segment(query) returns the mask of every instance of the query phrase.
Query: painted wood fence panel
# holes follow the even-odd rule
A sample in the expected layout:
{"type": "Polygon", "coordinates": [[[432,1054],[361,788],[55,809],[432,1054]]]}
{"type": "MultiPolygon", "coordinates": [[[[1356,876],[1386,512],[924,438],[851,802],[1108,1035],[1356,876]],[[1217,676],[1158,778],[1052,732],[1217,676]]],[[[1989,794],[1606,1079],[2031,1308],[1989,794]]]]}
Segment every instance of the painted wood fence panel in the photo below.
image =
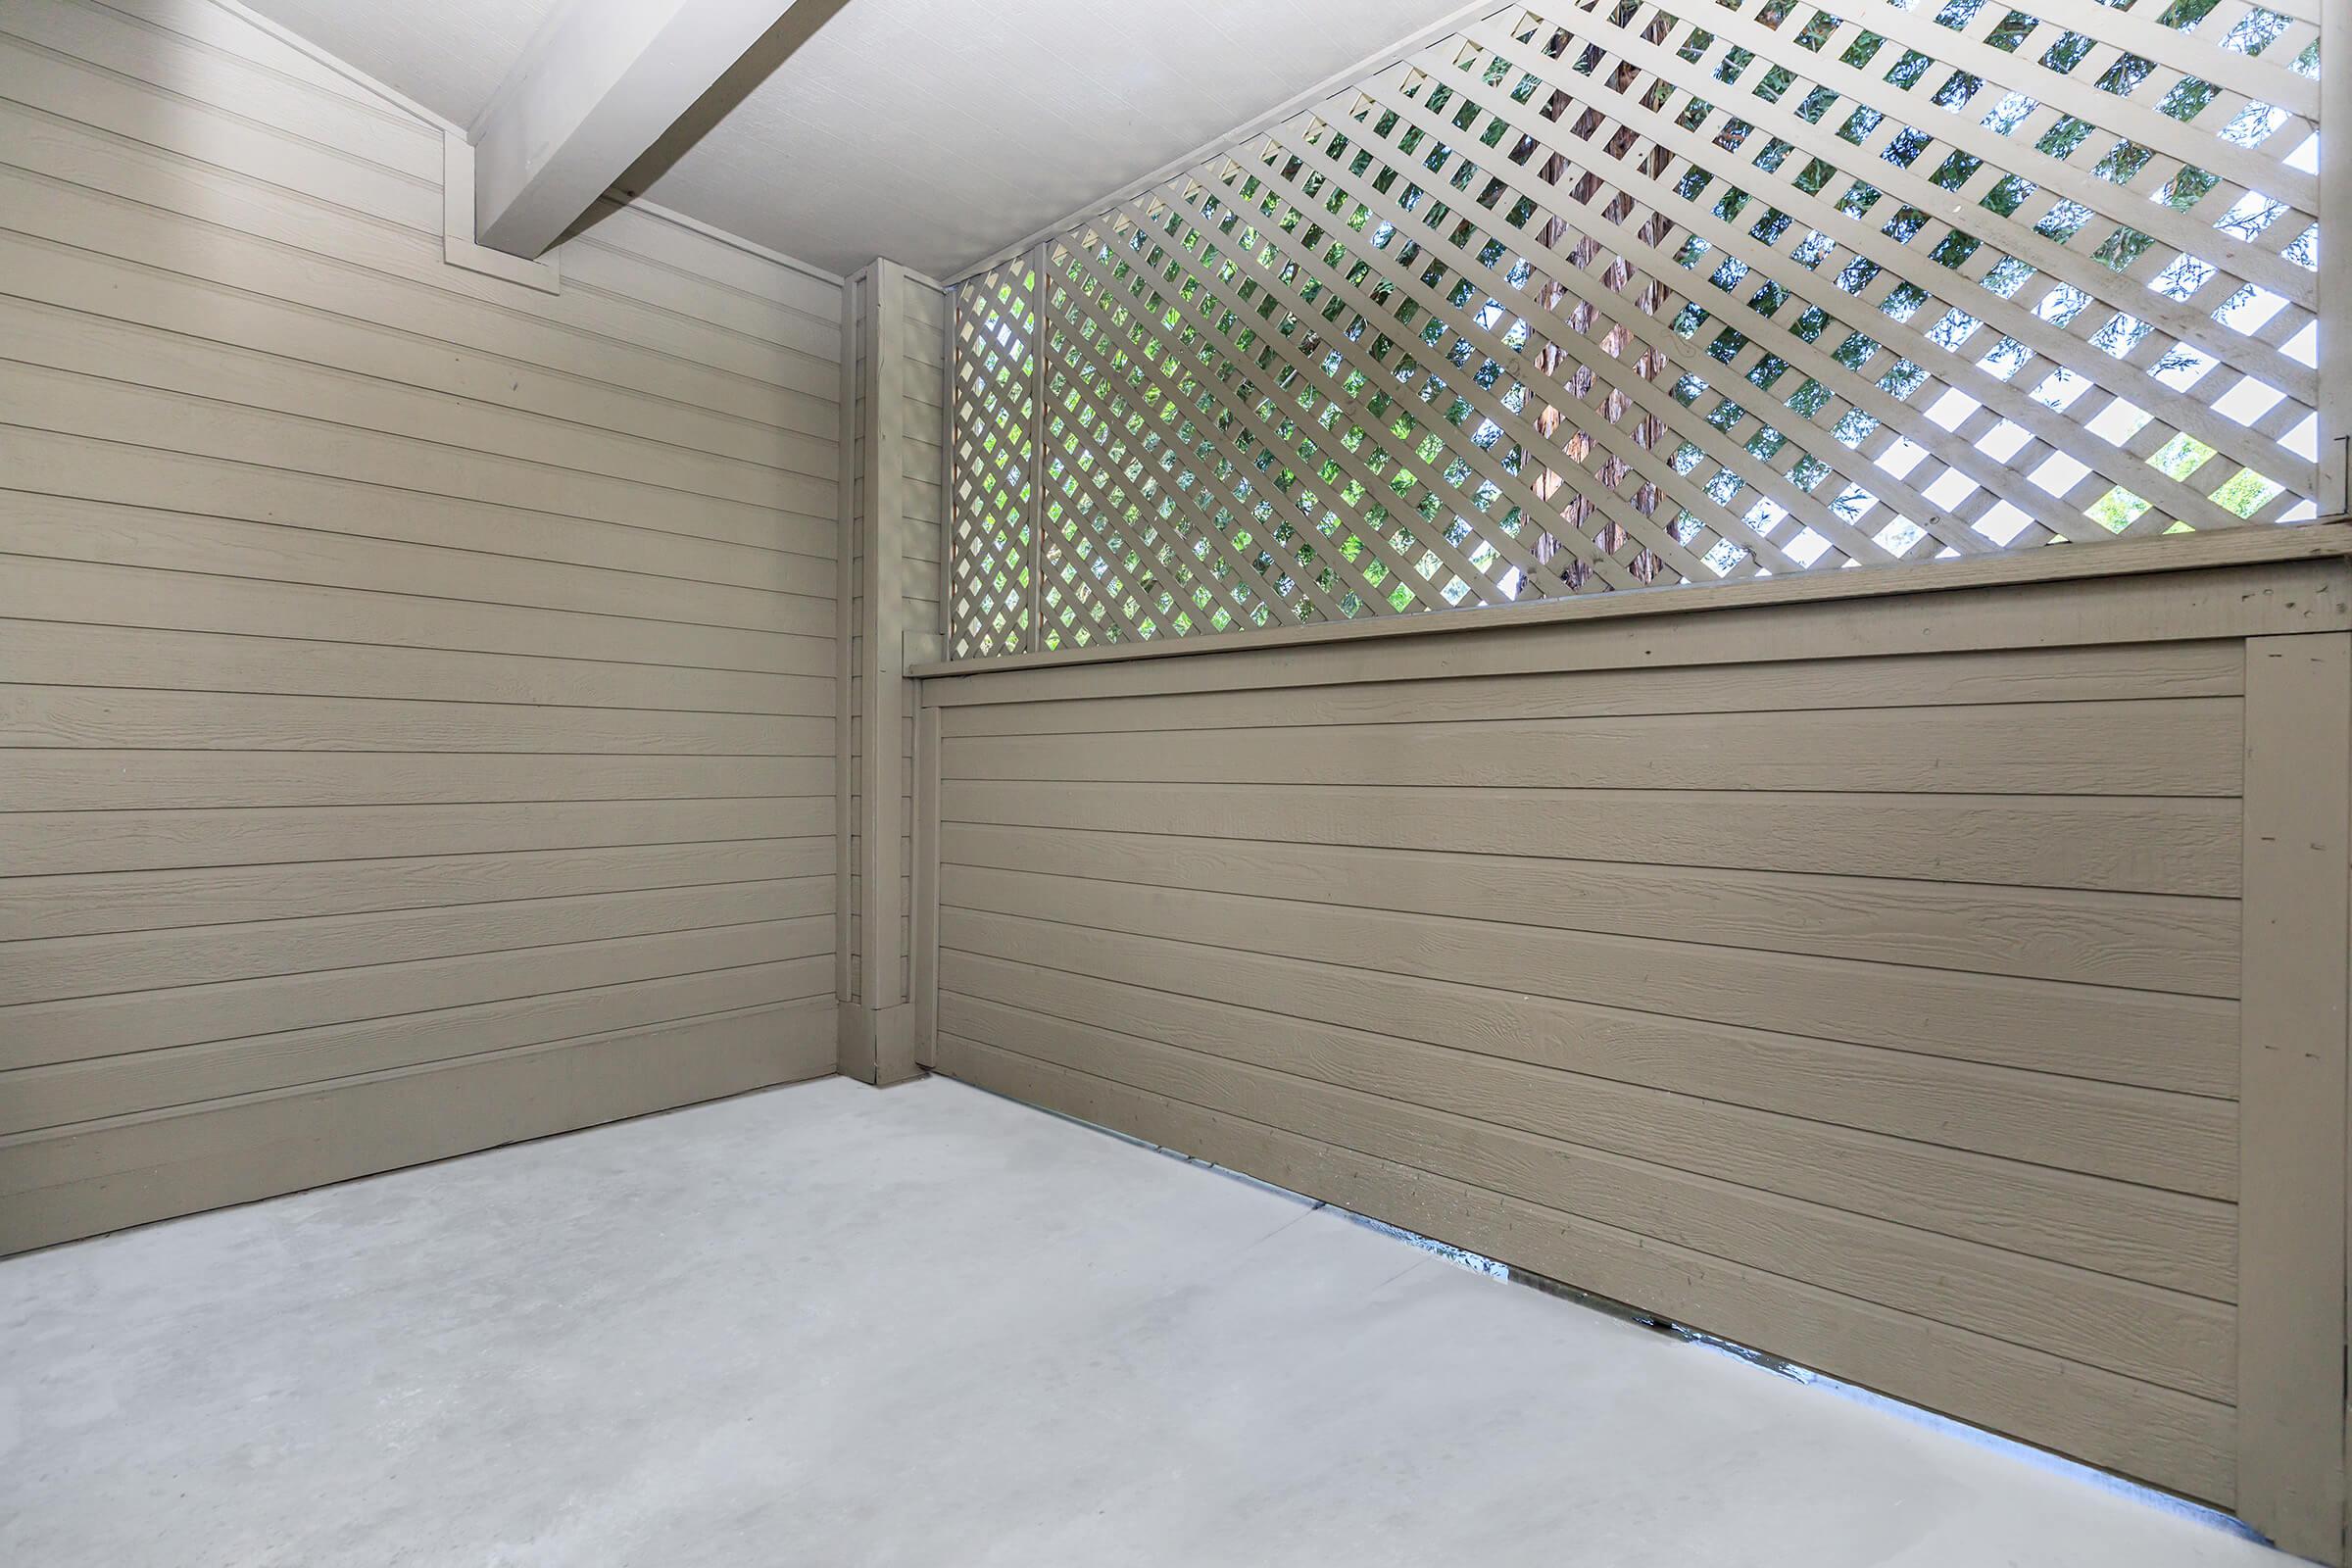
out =
{"type": "Polygon", "coordinates": [[[0,14],[0,1251],[29,1247],[832,1070],[833,1061],[835,610],[840,286],[635,211],[614,212],[564,248],[564,288],[550,295],[444,264],[442,133],[225,11],[168,0],[24,0],[0,14]]]}
{"type": "Polygon", "coordinates": [[[2230,1509],[2304,1554],[2339,1561],[2344,1504],[2346,964],[2352,732],[2351,527],[2010,559],[2002,581],[1952,589],[1938,564],[1784,584],[1743,588],[1164,647],[1164,657],[951,662],[926,668],[924,723],[936,729],[937,962],[926,1046],[938,1070],[1175,1148],[2230,1509]]]}

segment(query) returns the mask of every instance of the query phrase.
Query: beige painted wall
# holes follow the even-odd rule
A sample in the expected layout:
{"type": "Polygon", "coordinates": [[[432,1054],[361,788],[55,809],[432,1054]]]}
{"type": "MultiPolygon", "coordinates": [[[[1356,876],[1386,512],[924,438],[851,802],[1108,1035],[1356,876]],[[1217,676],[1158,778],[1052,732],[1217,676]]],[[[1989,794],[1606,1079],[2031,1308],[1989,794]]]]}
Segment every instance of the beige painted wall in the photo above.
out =
{"type": "Polygon", "coordinates": [[[2304,1553],[2333,1558],[2342,1524],[2346,864],[2352,693],[2343,559],[2136,574],[2145,567],[2347,546],[2344,529],[2208,537],[2046,561],[1906,568],[1677,596],[1243,641],[1247,649],[932,666],[924,685],[937,755],[939,952],[933,1058],[939,1071],[1152,1140],[2226,1507],[2304,1553]],[[2121,576],[2034,583],[2036,570],[2107,571],[2121,576]]]}
{"type": "Polygon", "coordinates": [[[918,942],[913,925],[915,690],[903,674],[910,659],[935,658],[941,643],[947,299],[935,281],[879,261],[848,281],[844,354],[850,368],[845,448],[850,475],[844,532],[842,651],[847,702],[839,735],[848,765],[841,784],[842,1070],[869,1080],[902,1078],[913,1072],[911,981],[918,942]],[[866,738],[885,727],[898,738],[893,756],[880,756],[866,738]],[[886,935],[868,944],[868,913],[886,935]],[[869,884],[894,890],[885,898],[868,897],[869,884]]]}
{"type": "Polygon", "coordinates": [[[0,11],[0,1250],[25,1247],[830,1070],[833,1063],[835,599],[840,285],[636,211],[615,214],[562,250],[563,291],[550,295],[443,263],[442,132],[205,0],[25,0],[0,11]]]}

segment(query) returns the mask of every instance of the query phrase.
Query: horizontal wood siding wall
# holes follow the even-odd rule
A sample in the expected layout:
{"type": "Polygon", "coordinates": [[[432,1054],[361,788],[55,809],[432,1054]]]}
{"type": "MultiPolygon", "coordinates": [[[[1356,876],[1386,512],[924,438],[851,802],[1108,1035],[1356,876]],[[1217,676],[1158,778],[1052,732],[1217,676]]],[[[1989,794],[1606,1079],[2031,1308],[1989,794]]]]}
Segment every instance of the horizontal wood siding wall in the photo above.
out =
{"type": "Polygon", "coordinates": [[[563,250],[564,289],[552,296],[444,265],[441,132],[206,0],[25,0],[0,11],[0,1250],[26,1247],[830,1070],[832,1064],[834,655],[839,286],[642,213],[616,211],[563,250]]]}
{"type": "MultiPolygon", "coordinates": [[[[2342,571],[2336,564],[1619,620],[951,676],[925,682],[939,742],[938,1069],[1165,1144],[2226,1507],[2239,1498],[2241,915],[2248,631],[2325,632],[2284,641],[2342,644],[2342,571]]],[[[2331,1358],[2327,1340],[2279,1355],[2331,1358]]]]}

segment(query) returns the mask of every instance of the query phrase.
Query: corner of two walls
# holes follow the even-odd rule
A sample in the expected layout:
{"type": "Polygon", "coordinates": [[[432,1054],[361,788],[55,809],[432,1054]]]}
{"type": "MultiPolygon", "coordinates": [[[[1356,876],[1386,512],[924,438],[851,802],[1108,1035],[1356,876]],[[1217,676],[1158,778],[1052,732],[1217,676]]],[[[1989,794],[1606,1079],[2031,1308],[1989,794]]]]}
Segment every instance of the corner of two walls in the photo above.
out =
{"type": "Polygon", "coordinates": [[[904,672],[938,654],[944,642],[943,587],[948,300],[941,283],[879,259],[846,281],[841,353],[844,475],[840,581],[838,755],[843,759],[837,801],[839,1071],[863,1082],[885,1085],[914,1077],[924,1053],[914,1000],[918,942],[914,793],[918,757],[917,687],[904,672]]]}
{"type": "Polygon", "coordinates": [[[564,247],[557,292],[449,265],[444,125],[233,7],[200,0],[12,0],[0,18],[0,1252],[19,1250],[833,1071],[835,1065],[842,280],[642,206],[615,210],[564,247]]]}

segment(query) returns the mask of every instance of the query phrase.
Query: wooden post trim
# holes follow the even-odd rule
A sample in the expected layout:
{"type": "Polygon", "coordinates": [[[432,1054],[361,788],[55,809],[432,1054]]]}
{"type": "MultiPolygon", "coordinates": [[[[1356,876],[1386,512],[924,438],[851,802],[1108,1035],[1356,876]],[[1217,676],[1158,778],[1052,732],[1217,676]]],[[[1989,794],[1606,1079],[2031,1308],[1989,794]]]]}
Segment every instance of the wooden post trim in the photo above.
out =
{"type": "Polygon", "coordinates": [[[2240,1086],[2239,1513],[2285,1550],[2330,1564],[2344,1563],[2346,1506],[2347,1008],[2352,997],[2352,633],[2248,638],[2246,648],[2242,1056],[2240,1086]]]}
{"type": "Polygon", "coordinates": [[[844,533],[844,601],[858,600],[852,625],[843,631],[844,666],[842,717],[837,728],[845,789],[856,791],[856,810],[844,812],[841,926],[846,950],[850,909],[855,910],[858,939],[839,1029],[840,1071],[868,1083],[887,1084],[915,1076],[915,1010],[911,1003],[908,843],[902,822],[910,791],[903,736],[916,700],[916,687],[906,678],[911,644],[918,655],[929,648],[927,629],[913,624],[905,589],[910,568],[907,395],[910,374],[908,274],[899,264],[879,259],[852,281],[850,340],[863,370],[844,381],[857,434],[856,496],[844,533]],[[858,841],[854,858],[845,842],[853,827],[858,841]]]}
{"type": "MultiPolygon", "coordinates": [[[[2352,156],[2347,156],[2339,139],[2322,139],[2319,171],[2321,225],[2318,366],[2339,365],[2337,372],[2322,375],[2320,389],[2320,435],[2316,503],[2323,516],[2339,509],[2352,512],[2352,379],[2339,368],[2352,331],[2352,156]]],[[[2320,124],[2352,124],[2352,0],[2322,0],[2320,124]]]]}
{"type": "Polygon", "coordinates": [[[958,538],[956,526],[957,447],[960,427],[956,412],[958,382],[956,368],[960,349],[961,288],[944,290],[940,393],[943,412],[941,429],[941,488],[937,629],[940,639],[939,660],[953,658],[955,627],[955,567],[958,538]]]}
{"type": "Polygon", "coordinates": [[[941,844],[940,809],[940,710],[926,704],[917,709],[915,737],[911,939],[911,974],[914,1013],[913,1053],[916,1064],[928,1069],[935,1061],[939,955],[938,933],[941,844]]]}
{"type": "Polygon", "coordinates": [[[870,281],[869,271],[848,277],[843,286],[839,392],[839,439],[842,462],[839,478],[836,589],[836,909],[835,928],[836,997],[846,1012],[856,994],[852,955],[852,926],[857,889],[853,865],[855,717],[854,649],[858,628],[856,606],[858,519],[856,476],[849,461],[858,444],[858,355],[860,295],[870,281]]]}
{"type": "Polygon", "coordinates": [[[904,577],[905,509],[904,418],[906,321],[904,270],[887,260],[872,267],[869,300],[863,324],[867,372],[864,414],[861,646],[863,788],[860,814],[859,995],[875,1010],[906,1001],[899,927],[904,851],[897,818],[905,787],[899,735],[905,707],[902,689],[904,620],[890,601],[904,577]]]}

